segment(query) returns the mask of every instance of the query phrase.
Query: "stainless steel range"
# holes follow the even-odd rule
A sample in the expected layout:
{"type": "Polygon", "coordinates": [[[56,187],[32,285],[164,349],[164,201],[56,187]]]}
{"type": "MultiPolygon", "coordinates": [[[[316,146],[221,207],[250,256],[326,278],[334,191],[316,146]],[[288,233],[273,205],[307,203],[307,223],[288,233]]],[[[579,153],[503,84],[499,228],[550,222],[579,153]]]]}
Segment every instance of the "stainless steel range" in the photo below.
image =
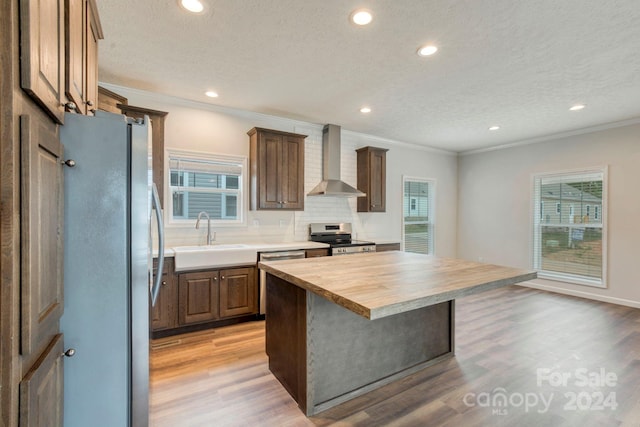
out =
{"type": "Polygon", "coordinates": [[[309,240],[316,242],[326,243],[330,245],[330,254],[334,256],[361,253],[375,252],[376,248],[375,243],[366,241],[352,240],[352,228],[350,223],[315,223],[309,225],[309,240]]]}

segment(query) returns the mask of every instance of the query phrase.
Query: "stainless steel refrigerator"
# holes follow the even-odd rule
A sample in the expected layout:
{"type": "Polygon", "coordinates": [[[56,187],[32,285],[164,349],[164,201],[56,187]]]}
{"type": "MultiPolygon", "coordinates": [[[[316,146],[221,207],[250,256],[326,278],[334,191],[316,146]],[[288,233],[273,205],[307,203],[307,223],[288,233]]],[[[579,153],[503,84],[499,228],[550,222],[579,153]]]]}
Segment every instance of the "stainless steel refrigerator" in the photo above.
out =
{"type": "Polygon", "coordinates": [[[157,194],[152,182],[150,120],[135,121],[122,115],[99,112],[95,117],[67,113],[65,117],[65,125],[60,127],[60,136],[65,148],[65,158],[75,161],[75,166],[65,169],[64,184],[65,198],[64,265],[64,312],[61,323],[66,348],[75,348],[75,355],[64,362],[64,426],[69,427],[111,427],[148,425],[149,345],[149,300],[160,283],[152,284],[151,245],[151,215],[156,214],[159,234],[162,224],[157,194]]]}

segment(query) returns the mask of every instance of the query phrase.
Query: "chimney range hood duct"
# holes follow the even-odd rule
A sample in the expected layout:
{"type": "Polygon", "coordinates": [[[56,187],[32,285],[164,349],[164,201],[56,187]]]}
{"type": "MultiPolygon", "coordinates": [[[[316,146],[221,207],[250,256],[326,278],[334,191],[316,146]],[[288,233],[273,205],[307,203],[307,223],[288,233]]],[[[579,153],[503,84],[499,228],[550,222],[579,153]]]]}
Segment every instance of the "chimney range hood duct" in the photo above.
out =
{"type": "Polygon", "coordinates": [[[340,180],[341,145],[340,126],[328,124],[323,127],[323,180],[307,194],[310,196],[354,197],[361,197],[366,196],[366,194],[340,180]]]}

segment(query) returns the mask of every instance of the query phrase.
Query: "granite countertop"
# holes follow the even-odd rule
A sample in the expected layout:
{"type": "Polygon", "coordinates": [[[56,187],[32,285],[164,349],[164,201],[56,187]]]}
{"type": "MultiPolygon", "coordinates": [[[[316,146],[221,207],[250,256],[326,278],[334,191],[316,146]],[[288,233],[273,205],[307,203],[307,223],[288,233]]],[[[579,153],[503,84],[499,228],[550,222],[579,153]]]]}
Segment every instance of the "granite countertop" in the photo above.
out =
{"type": "Polygon", "coordinates": [[[261,269],[293,284],[321,296],[362,316],[372,320],[412,310],[488,290],[536,278],[536,272],[513,268],[449,258],[445,258],[395,251],[346,256],[324,257],[258,263],[261,269]]]}

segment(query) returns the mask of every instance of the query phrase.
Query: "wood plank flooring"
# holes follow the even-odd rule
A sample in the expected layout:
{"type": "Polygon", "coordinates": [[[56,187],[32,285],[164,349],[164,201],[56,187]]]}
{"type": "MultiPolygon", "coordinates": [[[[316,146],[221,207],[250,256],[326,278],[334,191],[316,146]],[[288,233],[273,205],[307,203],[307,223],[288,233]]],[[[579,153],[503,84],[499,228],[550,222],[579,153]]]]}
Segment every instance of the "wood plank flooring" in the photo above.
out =
{"type": "Polygon", "coordinates": [[[268,370],[264,346],[264,322],[253,322],[151,341],[151,427],[239,426],[486,426],[625,426],[640,426],[640,310],[515,286],[509,286],[456,301],[456,356],[417,373],[310,418],[305,417],[292,399],[268,370]]]}

